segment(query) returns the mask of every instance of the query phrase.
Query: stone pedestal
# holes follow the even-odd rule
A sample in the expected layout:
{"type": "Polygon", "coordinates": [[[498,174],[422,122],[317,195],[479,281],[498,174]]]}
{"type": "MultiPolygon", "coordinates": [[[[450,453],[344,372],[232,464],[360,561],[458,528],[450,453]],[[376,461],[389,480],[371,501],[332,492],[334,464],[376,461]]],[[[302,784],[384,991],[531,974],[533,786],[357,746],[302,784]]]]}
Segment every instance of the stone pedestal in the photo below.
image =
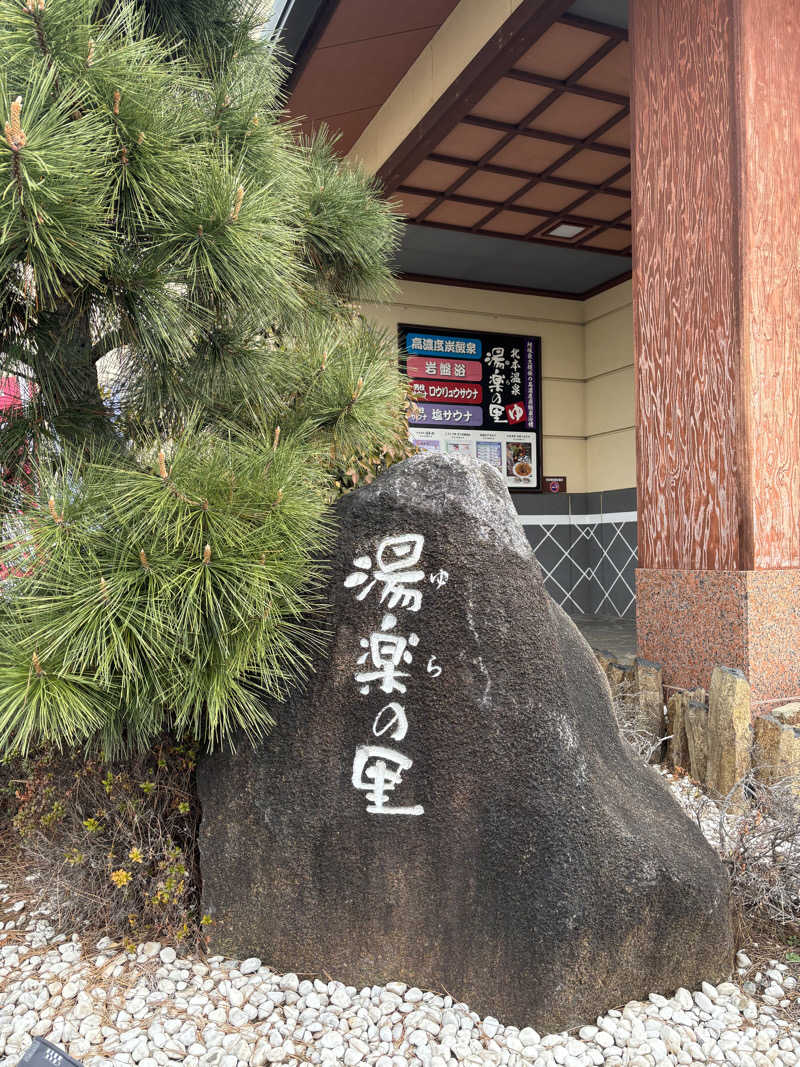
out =
{"type": "Polygon", "coordinates": [[[713,667],[722,666],[740,670],[750,682],[753,709],[756,714],[777,699],[789,699],[800,692],[800,569],[723,571],[706,570],[638,569],[637,574],[637,626],[640,655],[663,664],[663,678],[666,688],[709,687],[713,667]]]}

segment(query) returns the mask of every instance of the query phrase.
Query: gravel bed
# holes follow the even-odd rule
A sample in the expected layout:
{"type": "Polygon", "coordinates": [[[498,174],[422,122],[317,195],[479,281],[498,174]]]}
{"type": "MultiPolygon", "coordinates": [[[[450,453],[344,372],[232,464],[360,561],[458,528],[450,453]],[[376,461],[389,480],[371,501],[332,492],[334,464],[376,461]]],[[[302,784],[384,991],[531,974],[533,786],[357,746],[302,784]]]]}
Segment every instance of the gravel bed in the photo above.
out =
{"type": "Polygon", "coordinates": [[[675,798],[693,822],[697,822],[697,814],[700,814],[699,826],[705,837],[714,848],[719,852],[721,822],[725,829],[725,833],[731,835],[738,820],[738,815],[727,813],[723,816],[720,810],[709,795],[695,782],[687,776],[677,776],[661,766],[659,770],[672,792],[675,798]]]}
{"type": "MultiPolygon", "coordinates": [[[[43,1036],[89,1067],[137,1064],[141,1067],[251,1067],[267,1064],[344,1063],[388,1067],[502,1064],[542,1067],[653,1067],[657,1064],[730,1064],[734,1067],[800,1067],[800,1028],[796,968],[774,959],[761,971],[740,951],[733,980],[691,991],[681,988],[670,998],[653,993],[647,1002],[630,1002],[569,1033],[540,1034],[530,1027],[519,1029],[488,1016],[482,1018],[441,991],[423,991],[398,982],[358,990],[326,977],[275,973],[258,959],[178,958],[174,949],[154,942],[139,945],[134,956],[106,938],[91,947],[53,932],[46,908],[15,898],[0,885],[0,1067],[15,1067],[33,1036],[43,1036]]],[[[690,806],[692,785],[684,780],[669,781],[680,802],[690,806]]],[[[707,833],[712,839],[717,820],[709,810],[707,833]]]]}

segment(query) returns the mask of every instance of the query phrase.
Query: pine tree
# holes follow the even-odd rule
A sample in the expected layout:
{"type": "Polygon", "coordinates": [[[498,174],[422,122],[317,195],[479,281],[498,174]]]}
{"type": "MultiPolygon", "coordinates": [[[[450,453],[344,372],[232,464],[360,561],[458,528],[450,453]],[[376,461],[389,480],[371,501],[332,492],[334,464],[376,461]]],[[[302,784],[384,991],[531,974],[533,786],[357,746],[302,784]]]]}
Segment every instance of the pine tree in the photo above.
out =
{"type": "Polygon", "coordinates": [[[175,3],[157,0],[0,0],[0,324],[0,373],[25,380],[26,403],[0,429],[0,462],[5,473],[8,581],[0,609],[0,751],[23,751],[44,740],[59,745],[101,741],[107,752],[145,745],[165,729],[214,744],[242,729],[254,737],[270,723],[268,704],[310,669],[321,637],[306,620],[314,607],[330,525],[328,505],[342,484],[372,477],[385,458],[407,450],[403,390],[393,341],[363,321],[353,302],[385,293],[399,224],[370,179],[339,161],[329,135],[302,140],[280,114],[282,68],[271,43],[258,37],[262,5],[241,0],[175,3]]]}

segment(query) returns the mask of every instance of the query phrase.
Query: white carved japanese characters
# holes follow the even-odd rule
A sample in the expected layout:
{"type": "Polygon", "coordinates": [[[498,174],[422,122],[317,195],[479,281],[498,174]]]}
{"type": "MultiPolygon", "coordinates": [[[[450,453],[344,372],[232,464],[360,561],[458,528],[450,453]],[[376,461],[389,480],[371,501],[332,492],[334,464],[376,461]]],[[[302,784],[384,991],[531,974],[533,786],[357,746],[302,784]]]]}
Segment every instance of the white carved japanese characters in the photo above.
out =
{"type": "Polygon", "coordinates": [[[366,791],[366,796],[368,801],[367,812],[375,814],[388,814],[421,815],[425,813],[422,805],[408,806],[390,806],[386,804],[387,794],[402,782],[401,772],[409,769],[414,761],[397,751],[381,746],[372,746],[362,745],[357,748],[353,765],[352,781],[355,788],[366,791]]]}
{"type": "Polygon", "coordinates": [[[374,568],[370,557],[362,556],[354,560],[355,570],[345,580],[345,588],[364,587],[358,595],[357,600],[364,600],[378,581],[383,585],[380,600],[382,604],[388,597],[388,608],[393,609],[399,605],[411,611],[419,611],[422,597],[421,591],[411,587],[425,579],[424,571],[415,568],[421,556],[423,538],[419,535],[410,534],[384,538],[378,546],[374,568]]]}
{"type": "MultiPolygon", "coordinates": [[[[380,603],[393,610],[403,609],[415,613],[420,612],[426,575],[420,564],[424,540],[420,534],[407,533],[382,538],[373,556],[361,555],[353,560],[353,570],[344,580],[345,589],[358,590],[356,601],[363,602],[377,585],[380,589],[380,603]]],[[[407,633],[398,628],[398,617],[387,610],[378,629],[359,641],[363,651],[358,657],[354,677],[360,696],[405,694],[419,636],[414,630],[407,633]]],[[[424,815],[423,805],[388,804],[389,794],[402,785],[402,775],[412,767],[413,761],[401,752],[381,744],[364,744],[357,747],[353,763],[352,781],[353,787],[366,793],[367,812],[371,814],[424,815]]],[[[376,738],[401,742],[408,734],[409,724],[404,705],[392,700],[377,711],[372,722],[372,734],[376,738]]],[[[443,671],[433,655],[428,660],[426,671],[433,678],[439,677],[443,671]]],[[[449,574],[441,569],[428,579],[439,589],[448,581],[449,574]]]]}
{"type": "Polygon", "coordinates": [[[406,685],[399,679],[408,677],[409,672],[401,669],[404,663],[410,665],[413,659],[412,648],[417,645],[419,639],[417,634],[412,632],[407,637],[391,633],[397,622],[396,616],[387,613],[383,618],[380,630],[360,640],[361,647],[368,649],[358,659],[358,665],[365,665],[369,668],[356,673],[355,679],[360,685],[360,694],[369,695],[372,683],[380,681],[380,687],[385,694],[406,693],[406,685]]]}
{"type": "Polygon", "coordinates": [[[402,740],[406,735],[408,728],[408,723],[403,706],[393,701],[382,708],[376,717],[373,724],[373,733],[376,737],[380,737],[387,733],[395,740],[402,740]]]}

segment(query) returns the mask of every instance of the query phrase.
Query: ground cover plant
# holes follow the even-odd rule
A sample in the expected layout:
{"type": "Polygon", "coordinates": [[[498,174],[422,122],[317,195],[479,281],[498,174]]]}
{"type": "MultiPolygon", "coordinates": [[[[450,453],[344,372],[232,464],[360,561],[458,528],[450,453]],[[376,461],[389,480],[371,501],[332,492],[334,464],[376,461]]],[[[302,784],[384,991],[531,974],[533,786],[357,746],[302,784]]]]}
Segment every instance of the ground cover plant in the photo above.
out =
{"type": "Polygon", "coordinates": [[[189,945],[201,943],[205,925],[199,911],[196,829],[199,816],[193,785],[196,749],[165,740],[148,753],[117,763],[46,752],[18,766],[15,781],[16,809],[12,827],[19,837],[24,870],[37,874],[36,891],[48,901],[57,927],[70,930],[113,931],[131,945],[148,934],[189,945]]]}

